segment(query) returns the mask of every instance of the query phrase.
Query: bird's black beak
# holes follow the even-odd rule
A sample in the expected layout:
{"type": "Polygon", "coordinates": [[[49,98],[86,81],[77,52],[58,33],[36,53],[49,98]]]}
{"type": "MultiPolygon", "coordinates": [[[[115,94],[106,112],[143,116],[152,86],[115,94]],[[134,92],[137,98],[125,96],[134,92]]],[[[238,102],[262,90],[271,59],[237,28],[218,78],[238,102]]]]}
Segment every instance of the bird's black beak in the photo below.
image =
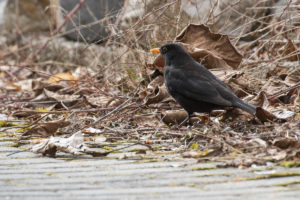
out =
{"type": "Polygon", "coordinates": [[[160,49],[158,48],[154,48],[149,50],[151,51],[149,52],[160,53],[160,49]]]}

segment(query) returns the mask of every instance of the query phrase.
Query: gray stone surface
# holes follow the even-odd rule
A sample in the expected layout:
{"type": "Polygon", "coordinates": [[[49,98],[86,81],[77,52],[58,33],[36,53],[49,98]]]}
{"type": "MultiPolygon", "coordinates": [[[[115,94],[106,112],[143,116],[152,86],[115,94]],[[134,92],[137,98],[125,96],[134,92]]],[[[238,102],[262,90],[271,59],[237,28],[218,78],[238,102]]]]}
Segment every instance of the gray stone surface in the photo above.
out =
{"type": "Polygon", "coordinates": [[[243,169],[229,168],[225,169],[219,168],[208,169],[218,163],[197,163],[197,160],[191,159],[180,159],[176,161],[143,162],[136,160],[120,160],[109,158],[86,158],[67,156],[56,158],[50,158],[28,152],[21,152],[16,154],[8,155],[21,150],[17,148],[11,147],[12,142],[3,140],[0,144],[0,199],[17,200],[27,199],[33,200],[37,199],[41,200],[56,199],[54,200],[117,199],[206,199],[211,200],[262,199],[280,199],[284,200],[289,199],[293,200],[300,199],[300,168],[292,168],[288,169],[279,167],[268,168],[266,167],[243,169]],[[293,176],[287,176],[274,178],[260,178],[271,174],[286,173],[293,172],[293,176]],[[280,184],[288,184],[284,187],[280,184]]]}
{"type": "MultiPolygon", "coordinates": [[[[108,35],[109,26],[114,23],[114,19],[118,12],[122,7],[125,1],[121,0],[108,0],[110,1],[104,0],[101,1],[97,0],[87,0],[81,9],[73,16],[72,21],[69,21],[66,25],[66,32],[70,32],[65,35],[72,40],[79,41],[96,42],[103,39],[107,37],[108,35]]],[[[69,0],[60,0],[60,4],[64,11],[68,12],[72,10],[76,5],[79,1],[69,0]]]]}

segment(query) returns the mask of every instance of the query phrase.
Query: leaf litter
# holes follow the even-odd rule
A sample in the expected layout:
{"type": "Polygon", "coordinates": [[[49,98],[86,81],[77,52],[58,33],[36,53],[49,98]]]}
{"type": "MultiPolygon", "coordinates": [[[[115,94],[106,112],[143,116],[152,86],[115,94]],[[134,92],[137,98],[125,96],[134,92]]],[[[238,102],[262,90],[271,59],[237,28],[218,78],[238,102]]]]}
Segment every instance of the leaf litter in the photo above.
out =
{"type": "MultiPolygon", "coordinates": [[[[238,43],[235,47],[230,36],[214,33],[205,25],[189,24],[173,40],[181,45],[200,63],[208,68],[241,98],[258,106],[255,118],[238,109],[214,111],[208,116],[200,113],[191,118],[191,123],[178,129],[178,124],[184,120],[187,114],[168,93],[163,83],[163,72],[164,62],[162,56],[153,57],[151,53],[147,52],[149,48],[131,49],[125,57],[119,56],[116,61],[118,66],[126,68],[121,70],[110,65],[96,70],[91,67],[87,70],[80,65],[65,72],[59,71],[48,64],[32,67],[32,71],[25,73],[26,67],[17,72],[10,64],[13,60],[10,56],[6,57],[0,69],[1,113],[5,115],[0,132],[12,135],[18,139],[18,145],[26,145],[31,151],[45,155],[54,156],[59,152],[76,155],[107,156],[114,153],[118,159],[165,159],[165,155],[172,159],[196,158],[199,162],[218,161],[224,162],[218,167],[260,165],[269,162],[299,162],[300,156],[300,92],[299,45],[281,35],[283,43],[272,47],[272,54],[266,53],[270,50],[258,40],[255,47],[251,44],[238,43]],[[121,63],[135,60],[134,56],[137,51],[142,52],[139,62],[130,67],[121,63]],[[8,127],[6,123],[15,120],[22,120],[27,122],[8,127]],[[256,62],[267,58],[280,58],[275,62],[256,62]],[[250,60],[253,54],[256,60],[250,60]],[[136,65],[144,66],[138,69],[136,65]]],[[[124,48],[118,48],[113,46],[104,50],[121,55],[124,48]]],[[[53,39],[53,45],[60,45],[63,41],[53,39]]]]}

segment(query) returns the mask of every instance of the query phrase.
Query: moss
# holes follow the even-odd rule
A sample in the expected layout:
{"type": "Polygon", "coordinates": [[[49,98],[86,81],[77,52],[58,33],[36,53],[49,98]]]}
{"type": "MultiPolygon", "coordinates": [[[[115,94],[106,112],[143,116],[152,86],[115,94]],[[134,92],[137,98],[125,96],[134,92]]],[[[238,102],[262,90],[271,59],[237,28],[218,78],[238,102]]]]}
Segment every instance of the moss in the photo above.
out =
{"type": "Polygon", "coordinates": [[[155,145],[157,146],[152,146],[152,149],[159,149],[163,147],[161,146],[155,145]]]}
{"type": "Polygon", "coordinates": [[[291,181],[293,182],[289,182],[280,184],[276,184],[275,186],[281,186],[286,187],[291,185],[300,184],[300,181],[291,181]]]}
{"type": "Polygon", "coordinates": [[[19,124],[11,122],[8,122],[4,120],[0,120],[0,127],[10,127],[19,126],[19,124]]]}
{"type": "Polygon", "coordinates": [[[106,146],[102,147],[102,149],[109,150],[110,151],[114,150],[114,148],[106,146]]]}
{"type": "Polygon", "coordinates": [[[33,127],[27,127],[25,128],[19,128],[15,130],[15,132],[20,133],[26,132],[27,131],[31,129],[33,127]]]}
{"type": "Polygon", "coordinates": [[[198,143],[194,143],[190,145],[190,148],[193,149],[198,149],[199,148],[199,144],[198,143]]]}
{"type": "Polygon", "coordinates": [[[127,151],[130,152],[136,152],[145,150],[146,151],[145,149],[139,148],[134,148],[127,151]]]}
{"type": "Polygon", "coordinates": [[[14,138],[2,138],[1,140],[0,138],[0,142],[12,141],[16,141],[18,139],[14,138]]]}
{"type": "Polygon", "coordinates": [[[286,177],[289,176],[300,176],[300,173],[298,172],[282,172],[280,173],[276,173],[268,175],[269,178],[286,177]]]}
{"type": "Polygon", "coordinates": [[[154,159],[149,159],[145,160],[141,160],[134,162],[137,163],[147,163],[158,162],[158,160],[154,159]]]}
{"type": "Polygon", "coordinates": [[[300,165],[300,161],[282,161],[281,163],[280,161],[280,166],[288,168],[297,167],[299,167],[300,165]]]}
{"type": "Polygon", "coordinates": [[[262,175],[254,177],[245,177],[233,179],[236,181],[241,181],[256,180],[265,179],[276,178],[283,177],[296,176],[300,176],[300,173],[296,172],[280,172],[282,173],[277,173],[266,175],[262,175]]]}
{"type": "Polygon", "coordinates": [[[120,150],[116,150],[116,151],[111,152],[113,153],[124,153],[124,151],[120,150]]]}
{"type": "Polygon", "coordinates": [[[204,167],[200,167],[192,168],[193,171],[204,170],[217,169],[217,166],[202,166],[204,167]]]}

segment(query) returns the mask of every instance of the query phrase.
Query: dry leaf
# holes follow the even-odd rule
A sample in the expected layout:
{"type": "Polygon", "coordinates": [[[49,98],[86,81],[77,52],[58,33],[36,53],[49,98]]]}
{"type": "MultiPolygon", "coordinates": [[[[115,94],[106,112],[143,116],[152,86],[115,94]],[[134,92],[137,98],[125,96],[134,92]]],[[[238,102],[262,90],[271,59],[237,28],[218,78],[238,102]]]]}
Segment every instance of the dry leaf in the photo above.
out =
{"type": "Polygon", "coordinates": [[[297,49],[291,40],[289,39],[286,45],[285,45],[281,54],[283,56],[288,56],[285,60],[290,61],[299,61],[300,59],[300,53],[295,51],[297,51],[297,49]],[[297,53],[298,54],[294,55],[293,54],[297,53]],[[291,55],[290,57],[289,55],[291,55]]]}
{"type": "Polygon", "coordinates": [[[84,144],[84,138],[81,132],[77,132],[70,137],[68,138],[54,137],[52,136],[48,139],[44,139],[41,143],[36,145],[32,147],[32,151],[35,153],[41,153],[45,155],[47,154],[54,157],[57,151],[74,154],[74,155],[78,155],[84,152],[89,151],[90,151],[88,147],[84,144]]]}
{"type": "Polygon", "coordinates": [[[277,117],[271,113],[264,109],[260,107],[258,107],[257,106],[255,115],[260,121],[264,122],[273,121],[277,119],[277,117]]]}
{"type": "Polygon", "coordinates": [[[299,84],[300,82],[300,67],[297,67],[296,69],[289,73],[285,79],[285,81],[284,81],[287,85],[292,86],[296,84],[299,84]]]}
{"type": "Polygon", "coordinates": [[[59,73],[51,76],[48,80],[50,83],[59,83],[61,81],[70,81],[70,83],[75,84],[78,80],[77,78],[73,76],[70,72],[61,72],[63,73],[59,73]]]}
{"type": "Polygon", "coordinates": [[[159,87],[155,90],[154,90],[153,94],[151,94],[148,96],[147,97],[145,103],[147,105],[155,103],[158,103],[169,97],[170,97],[170,96],[164,84],[163,86],[159,87]]]}
{"type": "Polygon", "coordinates": [[[160,123],[158,118],[156,114],[151,114],[149,115],[137,115],[133,116],[133,122],[139,126],[144,127],[157,127],[159,124],[160,123]]]}
{"type": "Polygon", "coordinates": [[[289,118],[293,117],[295,114],[295,112],[284,109],[281,109],[281,110],[274,112],[271,113],[276,116],[278,119],[282,119],[287,120],[289,118]]]}
{"type": "Polygon", "coordinates": [[[68,103],[72,103],[78,100],[79,100],[80,95],[63,95],[50,91],[46,89],[44,89],[44,93],[47,97],[55,100],[59,102],[68,103]]]}
{"type": "Polygon", "coordinates": [[[48,122],[46,123],[39,124],[36,126],[35,126],[23,134],[23,136],[35,136],[44,137],[48,137],[52,135],[60,128],[66,127],[67,126],[71,124],[69,121],[65,121],[65,119],[60,119],[62,120],[48,122]]]}
{"type": "Polygon", "coordinates": [[[39,78],[37,79],[32,80],[32,89],[35,93],[35,96],[37,96],[41,94],[42,92],[43,94],[43,90],[46,89],[50,91],[54,91],[54,92],[59,90],[63,88],[64,88],[64,86],[57,84],[50,84],[49,82],[42,80],[44,79],[39,78]]]}
{"type": "Polygon", "coordinates": [[[165,111],[167,112],[162,115],[162,121],[166,124],[179,124],[187,118],[188,116],[187,112],[183,110],[176,111],[170,110],[172,111],[165,111]]]}
{"type": "Polygon", "coordinates": [[[238,67],[242,59],[242,56],[231,43],[227,35],[216,34],[211,32],[208,27],[204,25],[200,25],[190,24],[176,37],[176,41],[188,44],[192,46],[193,48],[204,49],[208,51],[212,52],[212,54],[222,59],[230,66],[234,69],[238,67]]]}
{"type": "Polygon", "coordinates": [[[255,105],[264,109],[267,109],[269,106],[269,102],[265,92],[264,91],[260,91],[262,92],[259,92],[257,96],[250,101],[250,103],[255,105]]]}
{"type": "MultiPolygon", "coordinates": [[[[235,48],[231,43],[229,39],[226,35],[217,34],[210,32],[209,28],[203,25],[189,24],[176,38],[176,42],[180,45],[197,61],[202,64],[207,68],[212,69],[212,68],[235,69],[238,67],[242,60],[242,56],[235,48]]],[[[151,66],[153,66],[161,72],[163,72],[164,60],[162,56],[158,55],[151,66]]]]}
{"type": "Polygon", "coordinates": [[[290,138],[277,138],[273,141],[273,145],[282,149],[286,149],[291,147],[293,148],[297,147],[300,147],[300,143],[299,140],[294,139],[290,138]]]}
{"type": "Polygon", "coordinates": [[[103,96],[93,97],[86,97],[86,99],[90,105],[91,104],[94,107],[106,107],[109,102],[111,101],[112,97],[101,95],[103,96]]]}

